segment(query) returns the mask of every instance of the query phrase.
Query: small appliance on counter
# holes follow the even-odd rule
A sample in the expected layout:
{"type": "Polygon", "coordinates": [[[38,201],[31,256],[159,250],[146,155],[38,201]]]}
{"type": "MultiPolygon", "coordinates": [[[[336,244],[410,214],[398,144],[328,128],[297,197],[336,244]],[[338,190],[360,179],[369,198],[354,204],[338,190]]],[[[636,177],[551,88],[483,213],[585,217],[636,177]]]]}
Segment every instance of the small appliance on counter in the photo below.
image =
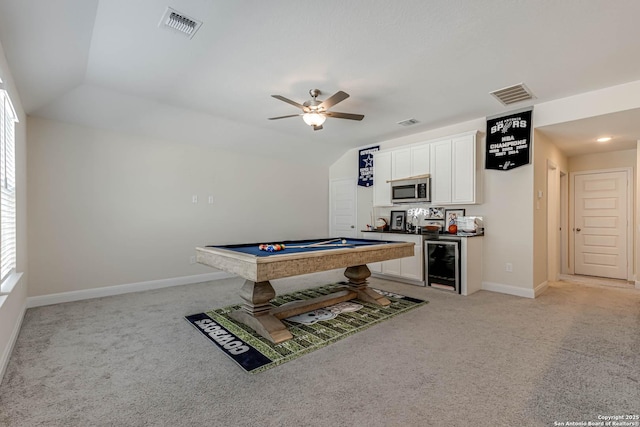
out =
{"type": "Polygon", "coordinates": [[[475,216],[461,216],[456,219],[457,230],[457,234],[463,236],[471,236],[484,234],[484,228],[483,217],[475,216]]]}

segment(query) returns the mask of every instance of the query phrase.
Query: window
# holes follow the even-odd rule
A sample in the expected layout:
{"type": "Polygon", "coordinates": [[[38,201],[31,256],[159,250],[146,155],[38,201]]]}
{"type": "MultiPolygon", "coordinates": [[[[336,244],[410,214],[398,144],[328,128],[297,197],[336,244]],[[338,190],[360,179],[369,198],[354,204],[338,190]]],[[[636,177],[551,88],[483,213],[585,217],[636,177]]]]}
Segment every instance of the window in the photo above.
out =
{"type": "Polygon", "coordinates": [[[0,79],[0,282],[4,282],[7,277],[15,270],[16,264],[16,202],[15,179],[15,124],[17,120],[17,116],[9,98],[7,91],[2,88],[2,82],[0,79]]]}

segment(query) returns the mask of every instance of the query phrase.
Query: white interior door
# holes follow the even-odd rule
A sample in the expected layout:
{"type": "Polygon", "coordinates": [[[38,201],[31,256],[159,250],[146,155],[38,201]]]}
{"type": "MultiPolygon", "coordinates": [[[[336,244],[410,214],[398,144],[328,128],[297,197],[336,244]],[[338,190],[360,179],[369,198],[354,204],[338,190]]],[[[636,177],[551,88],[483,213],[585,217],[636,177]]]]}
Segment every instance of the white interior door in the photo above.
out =
{"type": "Polygon", "coordinates": [[[575,215],[574,222],[575,244],[575,274],[621,279],[627,279],[628,228],[628,172],[624,171],[605,172],[578,174],[574,175],[574,199],[575,215]]]}
{"type": "Polygon", "coordinates": [[[341,179],[330,181],[330,237],[350,237],[357,238],[356,219],[356,193],[357,188],[355,179],[341,179]]]}

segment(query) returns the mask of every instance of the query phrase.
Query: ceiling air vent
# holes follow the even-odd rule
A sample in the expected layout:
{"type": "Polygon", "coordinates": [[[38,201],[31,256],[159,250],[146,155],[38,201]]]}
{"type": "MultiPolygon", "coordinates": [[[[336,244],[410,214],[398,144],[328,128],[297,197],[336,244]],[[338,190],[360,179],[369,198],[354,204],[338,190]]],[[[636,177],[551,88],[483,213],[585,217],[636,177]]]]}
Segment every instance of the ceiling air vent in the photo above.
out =
{"type": "Polygon", "coordinates": [[[421,122],[413,118],[409,118],[411,119],[407,119],[396,123],[402,126],[409,126],[414,125],[421,122]]]}
{"type": "Polygon", "coordinates": [[[169,7],[168,7],[163,16],[159,24],[159,27],[179,32],[180,33],[191,39],[203,23],[187,16],[169,7]]]}
{"type": "Polygon", "coordinates": [[[493,96],[504,105],[508,105],[535,98],[529,89],[523,82],[519,84],[515,85],[494,91],[489,93],[493,96]]]}

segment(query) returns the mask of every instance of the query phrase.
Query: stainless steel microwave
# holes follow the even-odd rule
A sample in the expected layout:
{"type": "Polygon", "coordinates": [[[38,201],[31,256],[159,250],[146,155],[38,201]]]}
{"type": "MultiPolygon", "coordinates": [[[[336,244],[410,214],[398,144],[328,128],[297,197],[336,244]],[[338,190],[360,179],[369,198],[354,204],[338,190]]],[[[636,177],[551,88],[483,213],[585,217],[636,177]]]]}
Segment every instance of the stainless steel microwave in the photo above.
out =
{"type": "Polygon", "coordinates": [[[421,177],[419,178],[412,178],[404,180],[396,180],[391,182],[391,195],[392,203],[415,203],[430,202],[431,198],[430,177],[421,177]]]}

